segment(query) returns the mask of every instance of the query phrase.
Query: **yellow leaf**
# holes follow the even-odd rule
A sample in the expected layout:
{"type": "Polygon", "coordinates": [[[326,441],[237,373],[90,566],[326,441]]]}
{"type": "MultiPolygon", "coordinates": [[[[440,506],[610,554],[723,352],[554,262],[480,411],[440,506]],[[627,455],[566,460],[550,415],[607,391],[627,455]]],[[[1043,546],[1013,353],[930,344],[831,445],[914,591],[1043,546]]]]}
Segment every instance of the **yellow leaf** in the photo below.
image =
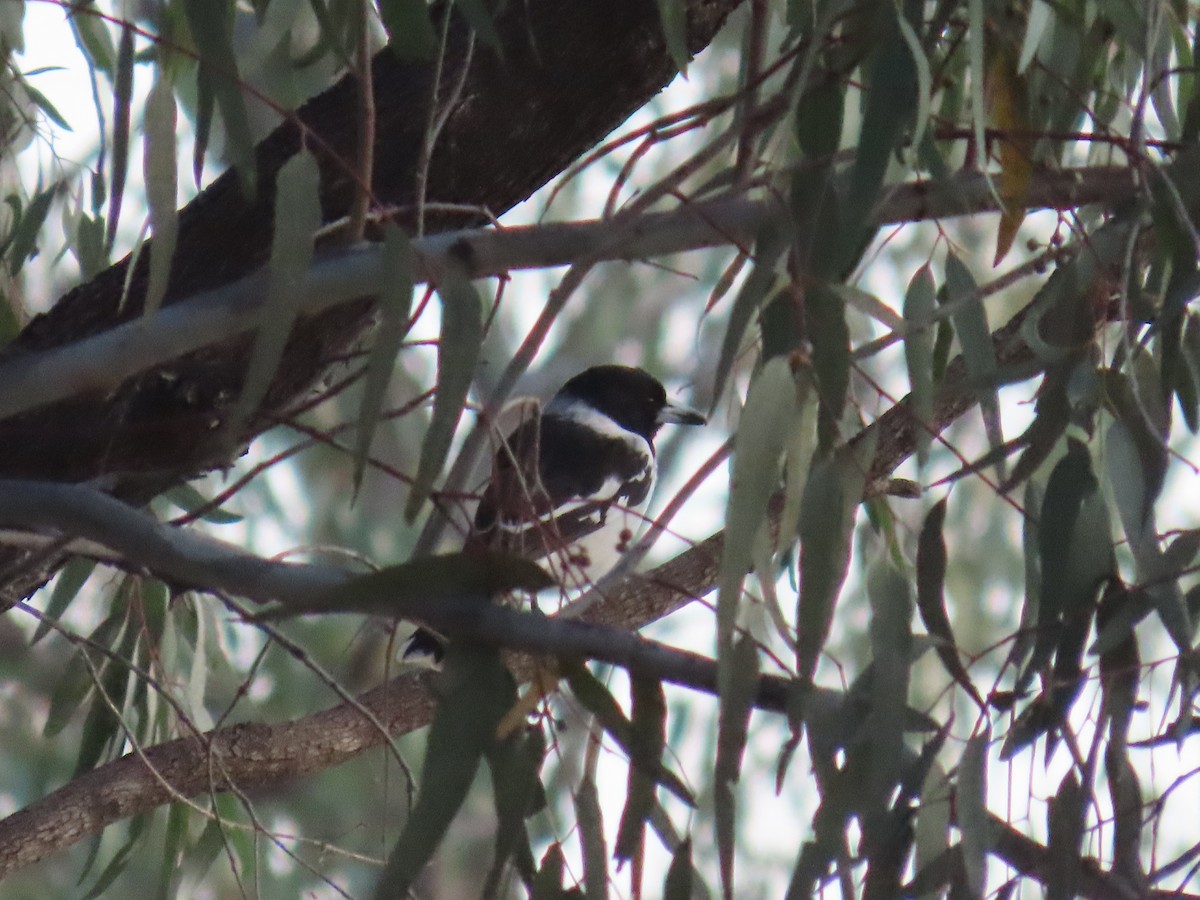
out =
{"type": "Polygon", "coordinates": [[[1001,171],[998,182],[998,192],[1002,207],[993,266],[998,265],[1010,250],[1023,219],[1033,168],[1033,140],[1027,116],[1026,88],[1024,79],[1017,73],[1015,62],[1008,47],[1001,45],[993,50],[987,71],[986,92],[990,122],[998,134],[994,144],[1001,171]]]}

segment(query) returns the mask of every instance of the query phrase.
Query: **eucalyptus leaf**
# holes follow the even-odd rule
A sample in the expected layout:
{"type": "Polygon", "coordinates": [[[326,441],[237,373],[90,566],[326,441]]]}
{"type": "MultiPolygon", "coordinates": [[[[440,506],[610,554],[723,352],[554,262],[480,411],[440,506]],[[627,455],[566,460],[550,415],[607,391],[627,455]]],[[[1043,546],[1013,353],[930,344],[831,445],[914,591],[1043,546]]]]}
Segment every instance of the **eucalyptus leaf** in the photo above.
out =
{"type": "Polygon", "coordinates": [[[375,897],[403,899],[431,857],[463,803],[484,755],[495,742],[497,725],[516,701],[516,687],[498,652],[457,641],[448,646],[439,690],[439,702],[429,732],[416,803],[376,885],[375,897]]]}
{"type": "Polygon", "coordinates": [[[446,269],[438,286],[438,294],[441,301],[442,321],[438,345],[437,389],[430,422],[423,441],[418,467],[404,512],[407,521],[412,522],[431,493],[433,485],[444,465],[475,374],[483,336],[483,319],[482,302],[474,286],[458,266],[451,263],[446,269]]]}

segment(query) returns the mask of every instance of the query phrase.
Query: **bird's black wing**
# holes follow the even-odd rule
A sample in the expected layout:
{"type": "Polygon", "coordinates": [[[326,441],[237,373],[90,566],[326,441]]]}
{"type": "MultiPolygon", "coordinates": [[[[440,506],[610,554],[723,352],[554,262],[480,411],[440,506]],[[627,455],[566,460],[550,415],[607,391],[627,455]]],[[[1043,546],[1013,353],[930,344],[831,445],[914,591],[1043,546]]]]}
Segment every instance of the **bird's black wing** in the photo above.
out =
{"type": "Polygon", "coordinates": [[[647,498],[653,483],[652,457],[631,442],[599,433],[578,421],[545,415],[518,426],[494,456],[492,475],[475,515],[475,538],[492,546],[535,559],[560,551],[601,527],[612,506],[639,507],[647,498]]]}

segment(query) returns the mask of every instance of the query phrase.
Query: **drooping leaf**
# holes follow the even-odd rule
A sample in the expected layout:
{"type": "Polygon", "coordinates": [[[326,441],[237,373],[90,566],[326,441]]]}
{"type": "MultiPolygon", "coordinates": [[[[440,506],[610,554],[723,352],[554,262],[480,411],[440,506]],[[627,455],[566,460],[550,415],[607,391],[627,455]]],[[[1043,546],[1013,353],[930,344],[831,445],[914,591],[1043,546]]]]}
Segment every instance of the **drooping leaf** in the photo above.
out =
{"type": "Polygon", "coordinates": [[[769,498],[779,485],[780,467],[786,441],[798,412],[798,391],[789,363],[784,357],[776,357],[767,362],[752,383],[735,440],[732,476],[726,510],[726,542],[722,553],[717,608],[718,643],[722,686],[726,684],[731,672],[727,656],[733,642],[743,579],[751,568],[753,543],[766,519],[769,498]]]}
{"type": "Polygon", "coordinates": [[[812,365],[820,400],[820,446],[827,448],[839,443],[842,437],[838,430],[848,391],[851,363],[849,331],[846,320],[845,303],[836,291],[825,284],[813,284],[806,294],[806,310],[809,326],[809,337],[812,344],[812,365]]]}
{"type": "Polygon", "coordinates": [[[686,77],[688,65],[692,56],[687,43],[687,4],[680,0],[656,0],[668,52],[675,66],[686,77]]]}
{"type": "Polygon", "coordinates": [[[16,222],[9,240],[7,253],[9,270],[14,276],[19,273],[25,261],[37,254],[37,239],[57,192],[57,186],[53,186],[36,194],[16,222]]]}
{"type": "Polygon", "coordinates": [[[432,491],[434,482],[442,470],[474,377],[483,337],[483,312],[481,300],[474,286],[458,266],[451,264],[446,269],[438,286],[438,294],[441,301],[442,320],[438,346],[437,388],[430,422],[423,441],[418,467],[404,512],[407,521],[412,522],[432,491]]]}
{"type": "Polygon", "coordinates": [[[565,866],[565,861],[560,843],[556,841],[551,843],[544,854],[530,894],[530,900],[567,900],[562,885],[565,866]]]}
{"type": "Polygon", "coordinates": [[[919,534],[916,562],[917,606],[926,629],[936,640],[935,649],[947,672],[982,708],[983,703],[957,653],[957,647],[945,605],[944,586],[947,558],[943,532],[947,501],[945,497],[932,506],[926,517],[919,534]]]}
{"type": "Polygon", "coordinates": [[[874,445],[869,443],[853,457],[845,455],[814,461],[803,496],[800,517],[800,557],[801,587],[797,603],[797,670],[802,680],[811,680],[828,636],[836,602],[847,573],[856,511],[861,496],[866,472],[874,455],[874,445]]]}
{"type": "Polygon", "coordinates": [[[498,745],[493,745],[485,755],[491,771],[497,823],[495,844],[490,871],[485,881],[484,896],[493,896],[499,890],[508,861],[518,849],[525,854],[530,854],[529,837],[526,831],[525,820],[539,806],[544,807],[545,799],[539,779],[539,771],[546,752],[545,740],[541,728],[529,728],[525,733],[512,735],[498,745]]]}
{"type": "Polygon", "coordinates": [[[41,640],[51,629],[51,622],[60,620],[70,604],[95,569],[96,561],[76,556],[70,559],[59,573],[45,610],[44,617],[38,624],[30,641],[31,646],[41,640]]]}
{"type": "MultiPolygon", "coordinates": [[[[843,260],[851,258],[867,232],[870,213],[879,198],[891,156],[909,130],[918,105],[916,68],[913,55],[892,19],[887,25],[889,39],[881,40],[873,58],[865,67],[868,73],[868,85],[857,152],[851,173],[839,246],[846,248],[836,255],[843,260]]],[[[892,6],[885,6],[887,16],[899,16],[892,6]]]]}
{"type": "Polygon", "coordinates": [[[515,684],[497,651],[457,641],[448,646],[439,691],[439,702],[429,732],[416,803],[376,886],[375,897],[403,899],[441,841],[460,808],[486,752],[494,744],[497,725],[516,698],[515,684]]]}
{"type": "Polygon", "coordinates": [[[484,0],[459,0],[459,8],[469,24],[474,29],[480,40],[499,55],[503,56],[503,49],[499,34],[496,29],[495,23],[492,12],[484,0]]]}
{"type": "Polygon", "coordinates": [[[580,835],[580,843],[582,848],[583,880],[587,897],[607,900],[608,892],[607,850],[604,834],[602,809],[593,771],[590,766],[585,772],[574,794],[576,820],[580,835]]]}
{"type": "Polygon", "coordinates": [[[986,865],[988,848],[987,777],[987,750],[989,735],[986,729],[968,739],[959,762],[955,794],[957,819],[961,836],[961,846],[968,887],[973,897],[982,897],[986,880],[986,865]]]}
{"type": "Polygon", "coordinates": [[[997,365],[985,308],[977,294],[977,285],[968,268],[952,252],[947,254],[946,267],[945,301],[955,306],[952,318],[966,364],[968,376],[977,394],[990,447],[996,448],[1004,444],[1000,420],[999,405],[996,387],[997,365]]]}
{"type": "Polygon", "coordinates": [[[128,171],[130,128],[132,100],[134,54],[134,30],[130,22],[122,26],[118,52],[116,77],[113,87],[113,104],[111,192],[109,198],[109,211],[106,234],[106,247],[111,249],[114,243],[121,210],[128,171]]]}
{"type": "Polygon", "coordinates": [[[661,682],[656,678],[631,674],[632,711],[629,734],[630,743],[634,750],[630,755],[626,804],[619,823],[613,856],[619,860],[631,860],[638,854],[643,842],[645,824],[655,806],[655,773],[661,769],[661,758],[665,743],[666,704],[661,682]],[[651,766],[643,768],[641,760],[651,761],[651,766]]]}
{"type": "Polygon", "coordinates": [[[634,739],[632,725],[605,686],[592,675],[582,663],[559,662],[562,672],[575,698],[596,717],[597,722],[631,760],[644,772],[650,773],[655,781],[663,786],[686,804],[693,805],[695,801],[690,792],[678,777],[664,766],[660,757],[652,756],[647,753],[647,746],[642,742],[634,739]]]}
{"type": "MultiPolygon", "coordinates": [[[[257,173],[254,154],[254,143],[232,40],[234,5],[230,0],[184,0],[184,7],[190,29],[200,57],[197,76],[200,92],[209,91],[215,99],[225,127],[227,151],[237,170],[245,193],[250,197],[255,193],[257,173]]],[[[280,194],[284,193],[288,186],[281,180],[276,186],[280,194]]],[[[279,219],[275,218],[276,230],[279,230],[279,219]]]]}
{"type": "Polygon", "coordinates": [[[241,392],[233,411],[224,426],[230,437],[236,439],[243,426],[266,396],[295,320],[313,250],[313,237],[321,222],[321,211],[318,193],[320,173],[315,157],[302,150],[286,162],[278,173],[266,296],[241,392]]]}
{"type": "Polygon", "coordinates": [[[383,288],[379,298],[380,321],[368,359],[364,389],[359,414],[354,455],[353,481],[355,497],[360,489],[372,440],[383,411],[388,389],[411,314],[414,279],[411,247],[407,237],[396,224],[390,221],[384,225],[381,282],[383,288]]]}
{"type": "Polygon", "coordinates": [[[871,563],[867,576],[867,593],[871,611],[869,630],[872,655],[869,785],[869,798],[863,819],[864,839],[867,853],[876,863],[883,854],[891,832],[891,798],[903,772],[904,760],[904,733],[912,647],[912,624],[913,602],[908,579],[884,556],[871,563]]]}
{"type": "Polygon", "coordinates": [[[381,18],[389,37],[389,47],[403,60],[426,60],[432,58],[438,49],[438,39],[430,18],[429,7],[425,0],[381,0],[379,7],[381,18]]]}
{"type": "Polygon", "coordinates": [[[1020,53],[1017,64],[1017,74],[1024,74],[1032,61],[1052,21],[1053,10],[1050,4],[1044,0],[1032,0],[1028,16],[1020,53]]]}
{"type": "Polygon", "coordinates": [[[1046,880],[1046,900],[1067,900],[1076,896],[1081,866],[1081,847],[1085,829],[1088,800],[1087,792],[1080,783],[1074,770],[1069,770],[1060,783],[1057,792],[1049,801],[1047,853],[1049,864],[1046,880]]]}
{"type": "MultiPolygon", "coordinates": [[[[1067,453],[1056,465],[1047,483],[1038,526],[1038,551],[1041,579],[1036,637],[1031,657],[1017,684],[1018,692],[1024,691],[1033,677],[1051,658],[1060,639],[1066,614],[1087,601],[1084,595],[1089,590],[1093,592],[1103,574],[1095,564],[1094,548],[1084,546],[1076,534],[1081,510],[1086,499],[1098,493],[1098,486],[1092,471],[1090,456],[1083,443],[1071,440],[1067,453]],[[1083,558],[1072,556],[1076,548],[1083,558]]],[[[1112,549],[1105,532],[1102,550],[1111,558],[1112,549]]],[[[1092,522],[1089,516],[1087,533],[1092,534],[1092,522]]]]}
{"type": "Polygon", "coordinates": [[[997,266],[1009,252],[1025,215],[1025,209],[1033,172],[1034,143],[1027,114],[1026,84],[1018,69],[1010,48],[1003,42],[996,42],[993,48],[987,74],[987,96],[992,124],[1001,133],[997,143],[1000,166],[998,192],[1002,207],[993,266],[997,266]]]}
{"type": "MultiPolygon", "coordinates": [[[[93,652],[81,645],[67,662],[51,696],[49,709],[43,731],[43,737],[51,738],[58,734],[68,724],[78,708],[94,689],[95,685],[91,669],[83,657],[84,653],[93,652]]],[[[105,647],[112,647],[120,635],[126,620],[126,610],[113,610],[89,635],[90,644],[105,647]]]]}
{"type": "MultiPolygon", "coordinates": [[[[921,789],[920,800],[916,810],[915,840],[914,881],[918,881],[923,873],[949,849],[950,819],[952,795],[952,785],[944,769],[935,761],[927,774],[921,789]]],[[[919,895],[920,900],[933,900],[941,895],[941,891],[934,887],[919,895]]]]}
{"type": "Polygon", "coordinates": [[[453,603],[458,614],[467,614],[492,596],[514,590],[534,591],[549,587],[555,582],[535,563],[525,558],[497,551],[473,548],[469,551],[422,557],[349,579],[343,583],[302,601],[290,600],[288,605],[256,616],[256,621],[267,621],[312,613],[348,613],[396,616],[398,610],[414,604],[444,610],[453,603]]]}
{"type": "Polygon", "coordinates": [[[713,773],[714,815],[723,896],[729,900],[734,896],[733,867],[734,863],[736,798],[735,787],[739,780],[748,733],[748,727],[757,685],[759,666],[757,644],[749,636],[743,636],[733,644],[729,654],[731,663],[728,688],[722,695],[718,721],[716,757],[713,773]]]}
{"type": "Polygon", "coordinates": [[[207,510],[199,517],[204,521],[217,525],[234,524],[243,521],[244,517],[238,514],[230,512],[220,507],[209,509],[210,501],[195,486],[188,482],[182,482],[166,491],[160,496],[189,515],[195,515],[196,511],[202,509],[207,510]]]}
{"type": "Polygon", "coordinates": [[[776,279],[775,267],[786,248],[788,238],[785,226],[776,220],[770,220],[762,227],[756,241],[752,267],[736,297],[730,312],[714,377],[713,405],[720,403],[747,328],[755,313],[770,291],[776,279]]]}
{"type": "Polygon", "coordinates": [[[170,83],[160,77],[151,89],[146,101],[144,119],[144,171],[147,204],[153,242],[150,246],[150,268],[144,304],[144,315],[148,320],[157,312],[167,292],[178,232],[177,196],[176,106],[170,83]]]}
{"type": "Polygon", "coordinates": [[[798,99],[794,119],[798,144],[804,155],[811,160],[818,161],[830,158],[838,150],[843,129],[843,117],[846,87],[840,80],[831,75],[827,77],[814,76],[798,99]]]}
{"type": "Polygon", "coordinates": [[[693,885],[692,842],[690,837],[683,840],[675,850],[665,878],[663,893],[664,900],[690,900],[693,896],[693,885]]]}
{"type": "Polygon", "coordinates": [[[904,298],[903,313],[905,324],[905,355],[911,393],[911,406],[918,423],[916,427],[916,448],[919,465],[924,466],[927,459],[932,436],[923,424],[932,422],[934,397],[933,346],[932,316],[935,310],[935,285],[931,270],[927,264],[919,268],[910,281],[904,298]]]}

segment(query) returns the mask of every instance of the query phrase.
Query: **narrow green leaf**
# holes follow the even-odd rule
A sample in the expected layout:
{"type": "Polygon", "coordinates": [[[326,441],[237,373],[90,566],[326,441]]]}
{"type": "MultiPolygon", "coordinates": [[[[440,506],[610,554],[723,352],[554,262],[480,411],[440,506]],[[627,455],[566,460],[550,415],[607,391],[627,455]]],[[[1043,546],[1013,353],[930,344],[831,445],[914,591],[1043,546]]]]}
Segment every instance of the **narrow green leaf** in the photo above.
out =
{"type": "Polygon", "coordinates": [[[1107,431],[1105,460],[1119,514],[1136,566],[1139,581],[1147,585],[1147,592],[1171,638],[1184,653],[1189,652],[1192,630],[1177,580],[1160,547],[1151,492],[1161,490],[1161,476],[1152,461],[1148,473],[1146,460],[1130,430],[1121,419],[1116,419],[1107,431]]]}
{"type": "Polygon", "coordinates": [[[674,64],[685,77],[692,55],[689,49],[687,39],[687,4],[681,0],[656,0],[668,52],[674,64]]]}
{"type": "Polygon", "coordinates": [[[643,843],[645,823],[652,813],[655,805],[655,775],[661,768],[661,758],[665,744],[666,703],[661,681],[656,678],[630,674],[632,709],[630,728],[630,743],[634,750],[630,755],[626,804],[619,823],[614,851],[617,860],[631,860],[643,843]],[[641,760],[649,761],[650,765],[643,767],[641,760]]]}
{"type": "Polygon", "coordinates": [[[803,496],[800,518],[800,560],[801,586],[797,603],[797,663],[799,677],[804,681],[811,681],[828,636],[837,599],[848,569],[856,510],[862,495],[864,477],[874,453],[874,445],[870,444],[853,458],[841,456],[814,461],[803,496]]]}
{"type": "Polygon", "coordinates": [[[811,160],[821,160],[831,157],[839,148],[842,133],[846,86],[839,78],[831,77],[814,77],[798,100],[794,117],[797,141],[803,154],[811,160]]]}
{"type": "Polygon", "coordinates": [[[30,642],[31,646],[41,640],[51,629],[51,622],[60,620],[70,604],[95,569],[96,561],[87,559],[76,557],[70,559],[59,573],[45,610],[44,619],[38,625],[30,642]]]}
{"type": "Polygon", "coordinates": [[[383,411],[388,389],[411,314],[414,281],[412,253],[408,238],[398,226],[389,221],[384,227],[381,267],[381,280],[383,287],[379,300],[380,321],[368,359],[363,396],[360,407],[354,456],[353,489],[356,498],[360,488],[372,440],[383,411]]]}
{"type": "Polygon", "coordinates": [[[644,745],[633,737],[632,725],[606,687],[593,676],[582,663],[565,663],[560,663],[564,676],[575,698],[596,717],[597,722],[629,758],[644,771],[652,773],[655,780],[689,806],[694,805],[694,798],[684,784],[664,766],[660,758],[646,755],[644,745]]]}
{"type": "Polygon", "coordinates": [[[878,201],[892,154],[908,131],[918,105],[916,68],[913,55],[899,33],[896,23],[899,14],[890,6],[884,7],[890,20],[886,24],[888,38],[880,41],[874,57],[864,67],[868,74],[868,85],[858,146],[845,205],[844,231],[839,238],[840,245],[848,248],[861,243],[869,228],[870,212],[878,201]]]}
{"type": "Polygon", "coordinates": [[[917,606],[926,629],[936,640],[935,649],[947,672],[976,702],[980,707],[984,705],[957,653],[957,646],[945,606],[944,586],[947,558],[943,532],[947,501],[944,497],[932,507],[926,517],[919,535],[916,562],[917,606]]]}
{"type": "Polygon", "coordinates": [[[112,707],[119,711],[123,709],[131,671],[126,661],[132,661],[138,638],[138,629],[127,625],[130,607],[127,601],[127,590],[123,584],[117,601],[123,608],[120,613],[126,624],[121,634],[120,642],[113,649],[115,658],[107,656],[97,667],[99,674],[99,685],[91,700],[91,705],[84,722],[79,744],[78,755],[73,778],[92,770],[123,738],[119,720],[112,707]]]}
{"type": "Polygon", "coordinates": [[[16,222],[9,240],[8,253],[8,267],[13,276],[19,273],[25,261],[35,255],[38,249],[38,237],[44,224],[57,191],[57,184],[37,194],[30,202],[24,212],[16,222]]]}
{"type": "Polygon", "coordinates": [[[1082,864],[1081,848],[1086,822],[1088,793],[1080,783],[1074,770],[1070,770],[1061,781],[1056,795],[1049,799],[1047,854],[1049,863],[1046,881],[1046,900],[1067,900],[1076,896],[1082,864]]]}
{"type": "Polygon", "coordinates": [[[85,56],[100,70],[109,75],[113,75],[117,53],[104,20],[90,4],[76,3],[67,8],[68,13],[77,44],[85,56]]]}
{"type": "Polygon", "coordinates": [[[475,288],[460,269],[451,263],[447,268],[438,287],[442,311],[442,321],[438,347],[437,389],[430,422],[424,438],[418,468],[404,512],[407,521],[412,522],[432,491],[434,482],[442,470],[474,377],[483,337],[483,314],[481,300],[475,288]]]}
{"type": "Polygon", "coordinates": [[[153,239],[150,249],[150,268],[143,315],[149,320],[158,311],[167,291],[178,232],[177,196],[176,107],[170,82],[161,78],[155,82],[146,100],[144,119],[144,172],[148,210],[153,239]]]}
{"type": "MultiPolygon", "coordinates": [[[[237,170],[245,193],[252,196],[256,188],[257,171],[255,163],[253,138],[232,43],[234,4],[229,0],[184,0],[184,9],[200,58],[197,76],[200,86],[206,81],[220,111],[226,134],[226,149],[237,170]]],[[[285,193],[287,187],[282,181],[277,184],[278,193],[285,193]]],[[[305,241],[311,240],[311,230],[305,241]]],[[[276,217],[277,232],[279,221],[276,217]]]]}
{"type": "MultiPolygon", "coordinates": [[[[920,800],[916,810],[914,880],[919,880],[923,872],[949,849],[950,819],[952,796],[952,785],[944,769],[935,761],[926,775],[921,789],[920,800]]],[[[942,896],[941,890],[936,886],[919,894],[919,900],[930,900],[942,896]]]]}
{"type": "Polygon", "coordinates": [[[194,183],[198,189],[201,184],[208,146],[211,136],[213,119],[215,112],[215,94],[212,81],[202,69],[198,70],[195,114],[195,135],[193,145],[192,171],[194,183]]]}
{"type": "Polygon", "coordinates": [[[1039,620],[1041,581],[1040,541],[1038,523],[1043,502],[1042,488],[1036,482],[1030,481],[1026,486],[1021,507],[1025,512],[1022,523],[1022,550],[1024,565],[1024,580],[1025,588],[1017,632],[1011,646],[1003,668],[1020,671],[1033,645],[1036,625],[1039,620]]]}
{"type": "Polygon", "coordinates": [[[973,897],[982,897],[986,883],[986,864],[989,847],[987,801],[987,762],[988,732],[985,730],[972,736],[967,742],[959,762],[955,795],[957,819],[961,837],[961,846],[968,887],[973,897]]]}
{"type": "Polygon", "coordinates": [[[763,225],[756,241],[752,267],[733,302],[725,332],[714,378],[713,409],[721,402],[725,387],[740,349],[747,328],[753,316],[769,293],[776,279],[775,268],[787,246],[788,237],[785,225],[773,219],[763,225]]]}
{"type": "Polygon", "coordinates": [[[932,436],[923,424],[932,423],[934,398],[933,343],[932,317],[935,310],[935,284],[930,267],[926,264],[920,267],[909,282],[904,299],[903,314],[906,325],[904,342],[906,362],[911,392],[911,409],[919,424],[915,427],[918,464],[923,467],[927,459],[932,436]]]}
{"type": "Polygon", "coordinates": [[[74,250],[80,267],[82,277],[86,280],[93,278],[107,266],[108,262],[104,247],[104,220],[98,215],[93,216],[85,213],[78,217],[74,250]]]}
{"type": "MultiPolygon", "coordinates": [[[[173,505],[190,515],[194,514],[196,510],[207,507],[209,503],[209,498],[205,497],[195,486],[188,482],[183,482],[165,491],[161,496],[173,505]]],[[[219,507],[206,512],[199,518],[214,525],[234,524],[245,520],[242,516],[219,507]]]]}
{"type": "Polygon", "coordinates": [[[21,80],[21,86],[28,97],[56,126],[68,132],[73,131],[69,123],[62,115],[53,103],[38,89],[26,80],[21,80]]]}
{"type": "Polygon", "coordinates": [[[1052,21],[1053,10],[1050,4],[1044,0],[1032,0],[1027,21],[1017,66],[1017,74],[1024,74],[1032,61],[1052,21]]]}
{"type": "Polygon", "coordinates": [[[1071,587],[1068,571],[1071,563],[1070,552],[1077,519],[1085,497],[1096,492],[1097,487],[1087,447],[1073,439],[1069,444],[1067,454],[1057,463],[1048,480],[1038,526],[1038,551],[1041,582],[1036,638],[1032,655],[1017,684],[1017,692],[1023,692],[1037,672],[1049,661],[1058,641],[1071,587]]]}
{"type": "Polygon", "coordinates": [[[429,7],[425,0],[380,0],[379,7],[381,18],[389,37],[389,46],[402,60],[427,60],[432,58],[438,49],[438,39],[430,18],[429,7]]]}
{"type": "Polygon", "coordinates": [[[134,30],[131,23],[126,23],[122,28],[118,52],[116,76],[113,87],[113,121],[111,187],[105,244],[110,250],[114,243],[122,205],[128,170],[134,58],[134,30]]]}
{"type": "Polygon", "coordinates": [[[556,841],[551,843],[543,856],[530,896],[530,900],[564,900],[564,895],[562,883],[565,866],[565,862],[560,843],[556,841]]]}
{"type": "Polygon", "coordinates": [[[952,317],[965,361],[969,378],[978,396],[989,443],[992,448],[1000,447],[1004,442],[1001,426],[997,390],[997,365],[985,308],[976,293],[977,285],[969,270],[953,252],[947,254],[945,296],[946,302],[956,305],[952,317]]]}
{"type": "Polygon", "coordinates": [[[409,890],[436,849],[464,801],[485,753],[495,740],[497,725],[516,701],[516,686],[497,651],[457,642],[448,646],[439,689],[439,702],[429,732],[417,800],[376,887],[375,898],[407,898],[409,890]]]}
{"type": "Polygon", "coordinates": [[[350,579],[301,602],[290,601],[288,605],[257,616],[256,621],[276,620],[310,613],[345,613],[395,615],[398,605],[419,603],[444,610],[456,600],[467,610],[495,595],[518,589],[534,591],[551,586],[554,582],[546,572],[529,559],[498,551],[473,550],[422,557],[350,579]]]}
{"type": "Polygon", "coordinates": [[[469,24],[474,29],[480,40],[499,55],[503,57],[503,49],[500,39],[492,14],[484,0],[458,0],[457,6],[469,24]]]}
{"type": "Polygon", "coordinates": [[[968,0],[968,31],[967,35],[970,93],[970,106],[971,110],[975,152],[975,167],[977,171],[983,172],[987,171],[987,161],[986,122],[987,108],[984,94],[985,86],[985,51],[984,44],[986,32],[985,27],[984,0],[968,0]]]}
{"type": "Polygon", "coordinates": [[[739,780],[759,673],[758,647],[750,636],[742,635],[730,649],[730,670],[727,690],[722,693],[718,721],[716,756],[713,774],[714,819],[723,896],[729,900],[734,896],[733,864],[736,841],[735,817],[736,809],[735,787],[739,780]]]}
{"type": "Polygon", "coordinates": [[[769,499],[779,485],[781,463],[786,441],[798,415],[798,391],[789,363],[781,356],[767,362],[751,385],[735,439],[732,473],[725,518],[727,539],[722,553],[717,610],[718,641],[722,694],[731,672],[728,653],[732,646],[744,577],[751,568],[753,543],[766,519],[769,499]]]}
{"type": "Polygon", "coordinates": [[[167,898],[177,894],[181,871],[180,862],[188,831],[189,807],[183,801],[170,804],[164,836],[164,846],[157,893],[158,897],[167,898]]]}
{"type": "MultiPolygon", "coordinates": [[[[90,670],[82,654],[89,651],[80,646],[72,655],[54,689],[43,733],[44,737],[51,738],[58,734],[70,721],[77,709],[93,690],[95,686],[90,670]]],[[[111,612],[93,631],[89,637],[91,644],[107,647],[112,646],[119,636],[126,617],[125,610],[111,612]]]]}
{"type": "Polygon", "coordinates": [[[583,878],[586,896],[591,900],[607,900],[608,890],[607,849],[604,834],[602,809],[593,771],[589,768],[585,772],[574,794],[574,805],[582,850],[583,878]]]}
{"type": "Polygon", "coordinates": [[[870,755],[869,799],[864,817],[863,828],[867,854],[875,860],[882,854],[892,831],[890,801],[904,769],[904,733],[912,643],[913,600],[908,580],[885,555],[873,562],[868,570],[867,591],[871,612],[869,628],[874,672],[871,680],[870,755]]]}
{"type": "Polygon", "coordinates": [[[676,847],[666,874],[663,892],[663,900],[692,900],[693,894],[693,879],[692,842],[689,836],[676,847]]]}
{"type": "Polygon", "coordinates": [[[538,804],[545,806],[538,774],[546,752],[545,739],[540,728],[534,727],[521,734],[513,735],[486,754],[492,776],[494,798],[497,821],[495,844],[490,871],[485,881],[484,896],[493,896],[499,890],[508,861],[520,847],[522,853],[529,853],[529,837],[526,831],[525,820],[538,804]]]}
{"type": "Polygon", "coordinates": [[[1114,877],[1142,891],[1147,891],[1149,884],[1141,862],[1142,837],[1144,826],[1145,805],[1136,771],[1123,751],[1114,752],[1116,745],[1110,741],[1105,757],[1105,761],[1113,810],[1112,859],[1112,872],[1114,877]]]}
{"type": "Polygon", "coordinates": [[[933,93],[933,82],[931,68],[920,39],[905,15],[899,14],[897,20],[900,34],[907,46],[912,58],[914,76],[916,80],[915,109],[911,136],[907,139],[910,147],[919,147],[923,143],[930,116],[933,93]]]}
{"type": "Polygon", "coordinates": [[[268,271],[267,293],[241,393],[225,428],[232,439],[236,439],[243,426],[266,396],[295,319],[313,249],[313,236],[320,225],[319,168],[314,157],[306,151],[301,151],[282,165],[277,178],[272,245],[268,271]]]}
{"type": "MultiPolygon", "coordinates": [[[[80,900],[91,900],[104,894],[116,879],[126,870],[133,850],[137,847],[144,832],[144,827],[137,827],[131,822],[128,839],[114,854],[88,891],[81,895],[80,900]]],[[[146,817],[138,817],[133,823],[143,822],[146,817]]]]}
{"type": "Polygon", "coordinates": [[[848,391],[851,362],[849,329],[846,320],[845,302],[828,284],[813,284],[806,294],[809,337],[812,344],[812,366],[821,404],[819,435],[821,447],[826,448],[842,442],[838,426],[844,410],[848,391]]]}

